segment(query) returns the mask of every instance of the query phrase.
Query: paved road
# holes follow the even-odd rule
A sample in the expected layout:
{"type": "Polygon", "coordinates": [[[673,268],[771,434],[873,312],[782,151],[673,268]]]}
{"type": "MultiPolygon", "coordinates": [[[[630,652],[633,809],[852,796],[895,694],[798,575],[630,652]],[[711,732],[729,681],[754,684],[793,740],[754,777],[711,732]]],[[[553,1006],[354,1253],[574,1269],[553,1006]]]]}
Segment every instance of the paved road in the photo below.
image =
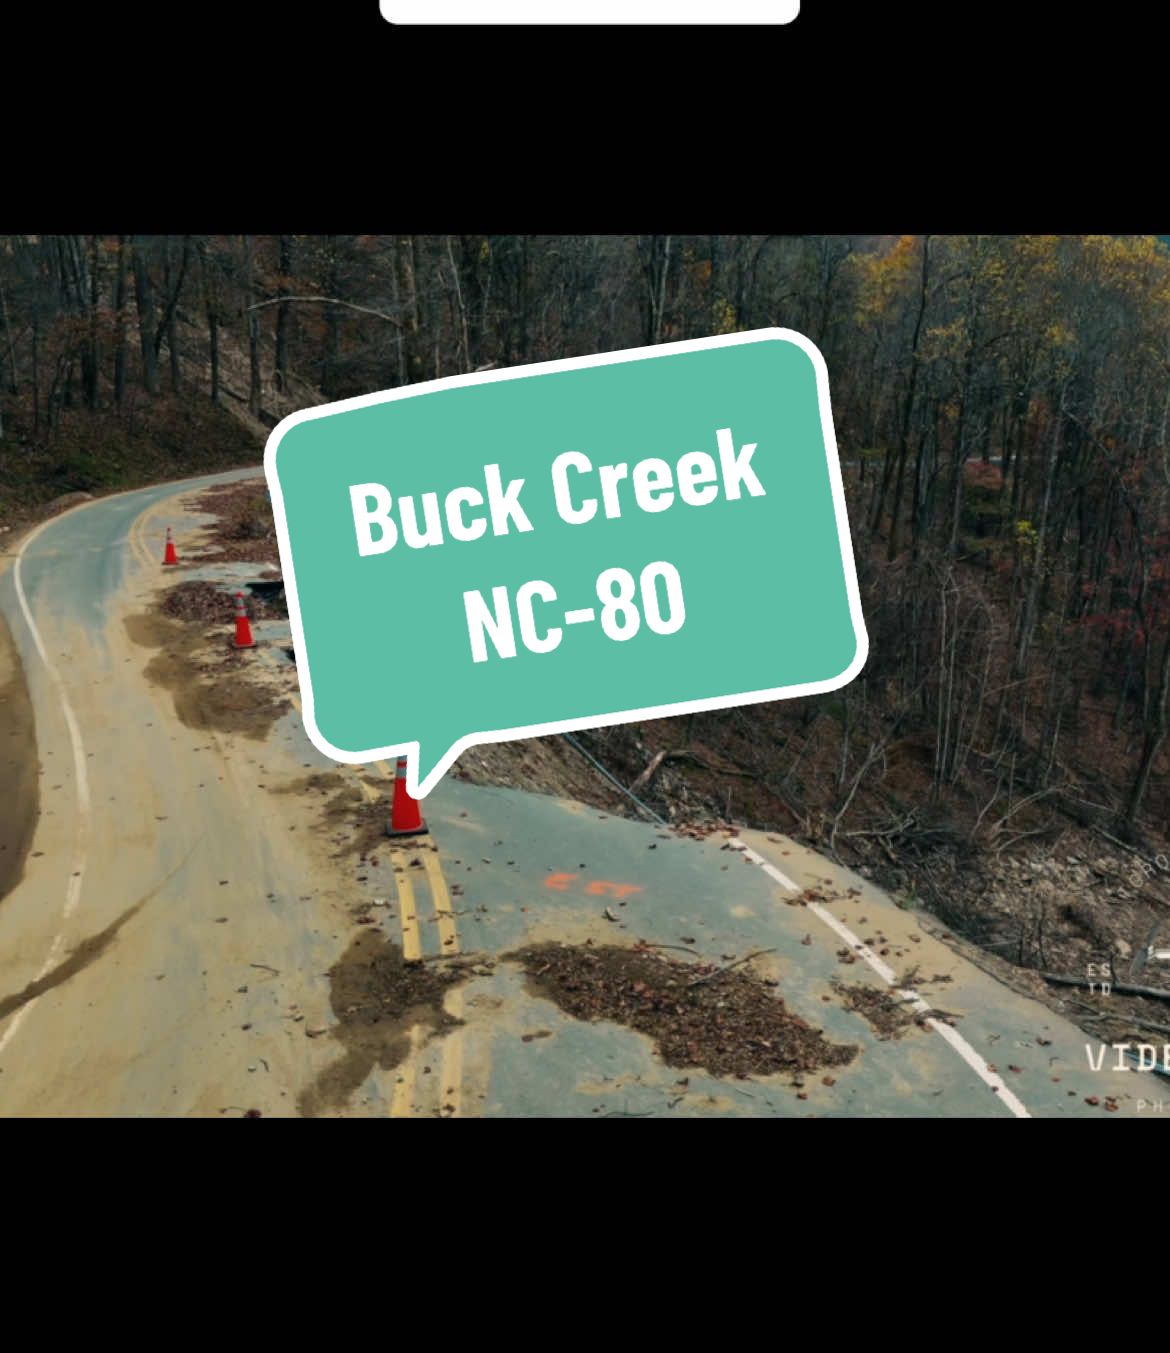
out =
{"type": "MultiPolygon", "coordinates": [[[[1166,1095],[1157,1077],[1089,1068],[1085,1034],[1038,1003],[1013,993],[878,890],[783,837],[756,833],[691,840],[551,797],[446,780],[424,804],[431,837],[381,854],[360,876],[325,847],[317,803],[276,792],[318,767],[346,775],[370,798],[385,793],[388,767],[334,768],[310,745],[294,713],[281,720],[266,741],[189,729],[177,719],[171,697],[143,675],[149,654],[127,636],[125,616],[141,611],[159,583],[164,526],[173,524],[180,539],[195,525],[168,486],[99,501],[49,522],[0,576],[0,605],[22,657],[36,718],[41,810],[24,877],[0,904],[0,1114],[295,1114],[309,1087],[343,1076],[347,1095],[326,1111],[347,1115],[963,1116],[1126,1116],[1166,1095]],[[406,1058],[365,1058],[343,1037],[327,971],[354,942],[354,911],[375,901],[382,935],[409,956],[506,951],[539,940],[684,943],[711,959],[769,948],[757,966],[777,979],[788,1008],[861,1052],[827,1087],[810,1075],[800,1097],[787,1078],[727,1081],[662,1066],[646,1038],[610,1024],[581,1024],[529,990],[516,966],[499,961],[446,994],[446,1010],[460,1022],[437,1035],[425,1020],[413,1028],[406,1058]],[[839,979],[890,990],[924,1018],[897,1038],[881,1038],[834,990],[839,979]],[[809,887],[828,900],[798,904],[809,887]]],[[[250,660],[281,662],[280,646],[269,645],[250,660]]]]}

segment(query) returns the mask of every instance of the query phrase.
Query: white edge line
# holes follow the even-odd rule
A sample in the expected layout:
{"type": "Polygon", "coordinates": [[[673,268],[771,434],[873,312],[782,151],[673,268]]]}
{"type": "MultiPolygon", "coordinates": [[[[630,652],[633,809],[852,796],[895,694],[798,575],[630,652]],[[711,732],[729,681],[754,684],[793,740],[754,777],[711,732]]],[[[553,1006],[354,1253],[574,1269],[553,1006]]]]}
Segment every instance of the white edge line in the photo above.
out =
{"type": "MultiPolygon", "coordinates": [[[[1031,1114],[998,1074],[992,1071],[985,1059],[950,1025],[929,1016],[922,1021],[941,1036],[996,1094],[997,1098],[1018,1118],[1030,1118],[1031,1114]]],[[[805,906],[846,943],[852,952],[859,955],[887,985],[895,988],[903,999],[921,1014],[932,1009],[918,993],[908,988],[896,988],[896,973],[839,918],[818,903],[809,901],[805,906]]],[[[752,848],[744,845],[735,848],[789,891],[800,892],[799,886],[752,848]]]]}
{"type": "MultiPolygon", "coordinates": [[[[21,570],[25,551],[44,529],[61,518],[53,517],[42,523],[24,539],[17,554],[13,569],[13,582],[18,603],[38,654],[57,693],[69,736],[74,763],[74,778],[78,812],[78,824],[71,869],[57,931],[41,968],[33,981],[39,981],[48,973],[56,961],[64,942],[64,924],[79,906],[87,859],[90,830],[91,802],[84,746],[79,725],[59,672],[48,657],[42,637],[34,620],[23,585],[21,570]]],[[[29,1012],[39,999],[38,995],[25,1002],[11,1018],[0,1040],[0,1056],[15,1036],[29,1012]]]]}
{"type": "Polygon", "coordinates": [[[778,327],[519,366],[496,371],[452,376],[301,410],[283,418],[272,431],[265,446],[264,469],[272,504],[302,697],[302,717],[309,740],[323,755],[343,764],[359,764],[402,755],[408,756],[407,790],[415,799],[425,799],[460,754],[472,746],[587,729],[834,691],[850,683],[867,662],[869,643],[862,612],[831,409],[827,367],[817,347],[797,331],[778,327]],[[849,608],[855,639],[855,655],[846,669],[833,678],[801,684],[506,729],[468,733],[452,744],[423,780],[419,781],[421,746],[417,740],[357,751],[336,747],[321,732],[316,721],[311,675],[298,597],[284,503],[277,471],[277,452],[285,434],[300,423],[435,392],[481,384],[767,341],[790,342],[810,358],[815,373],[822,432],[849,608]]]}

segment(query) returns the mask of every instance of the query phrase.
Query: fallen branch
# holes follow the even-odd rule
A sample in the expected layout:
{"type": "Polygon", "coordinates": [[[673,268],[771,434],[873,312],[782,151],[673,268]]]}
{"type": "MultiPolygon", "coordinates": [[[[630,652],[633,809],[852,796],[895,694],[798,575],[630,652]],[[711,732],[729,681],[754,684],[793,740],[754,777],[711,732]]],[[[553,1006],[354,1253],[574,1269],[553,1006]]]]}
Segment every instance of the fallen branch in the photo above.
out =
{"type": "Polygon", "coordinates": [[[755,951],[740,959],[716,969],[710,973],[695,979],[689,983],[687,987],[692,988],[708,981],[748,962],[752,959],[775,951],[775,947],[755,951]]]}
{"type": "Polygon", "coordinates": [[[1033,792],[1017,802],[1013,807],[992,825],[988,833],[988,839],[993,840],[1008,820],[1025,807],[1051,794],[1059,794],[1070,786],[1068,781],[1060,785],[1046,787],[1033,792]]]}
{"type": "Polygon", "coordinates": [[[843,833],[844,839],[863,838],[869,837],[889,839],[895,836],[904,835],[915,822],[915,812],[911,811],[902,821],[882,829],[865,830],[843,833]]]}
{"type": "Polygon", "coordinates": [[[1044,835],[1056,831],[1063,831],[1059,823],[1054,822],[1041,827],[1020,833],[1007,839],[999,845],[995,847],[993,852],[997,857],[1004,851],[1016,845],[1021,841],[1030,837],[1044,835]]]}
{"type": "Polygon", "coordinates": [[[381,311],[336,298],[320,296],[278,296],[278,297],[256,303],[245,308],[245,313],[275,305],[296,304],[308,303],[334,305],[379,318],[399,328],[405,327],[401,319],[381,311]]]}
{"type": "Polygon", "coordinates": [[[1125,1027],[1134,1026],[1170,1035],[1170,1025],[1146,1020],[1130,1016],[1107,1016],[1125,1027]]]}
{"type": "Polygon", "coordinates": [[[663,762],[669,755],[668,750],[661,750],[656,753],[647,766],[630,786],[630,793],[637,793],[647,786],[655,775],[663,762]]]}
{"type": "Polygon", "coordinates": [[[485,963],[494,963],[498,956],[488,951],[472,951],[467,953],[423,955],[420,959],[412,961],[422,964],[436,962],[449,962],[452,967],[479,966],[485,963]]]}
{"type": "Polygon", "coordinates": [[[690,957],[695,960],[702,961],[702,956],[687,946],[664,943],[657,943],[641,940],[634,948],[668,949],[675,950],[686,953],[690,957]]]}
{"type": "Polygon", "coordinates": [[[757,780],[761,778],[759,773],[732,767],[715,765],[689,749],[665,749],[657,752],[643,771],[630,786],[629,792],[635,794],[646,788],[655,776],[664,762],[677,760],[686,761],[709,773],[757,780]]]}
{"type": "MultiPolygon", "coordinates": [[[[1119,994],[1141,996],[1168,1001],[1170,1001],[1170,990],[1112,982],[1111,991],[1119,994]]],[[[1100,981],[1090,982],[1086,979],[1063,975],[1040,972],[1040,976],[1049,983],[1085,988],[1100,986],[1100,981]]]]}

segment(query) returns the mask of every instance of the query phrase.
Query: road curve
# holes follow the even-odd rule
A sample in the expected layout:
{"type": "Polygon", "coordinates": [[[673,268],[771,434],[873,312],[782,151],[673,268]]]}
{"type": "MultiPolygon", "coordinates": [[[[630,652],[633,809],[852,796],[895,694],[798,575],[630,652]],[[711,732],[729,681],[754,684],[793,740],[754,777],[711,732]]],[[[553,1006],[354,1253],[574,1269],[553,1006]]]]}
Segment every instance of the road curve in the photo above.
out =
{"type": "MultiPolygon", "coordinates": [[[[342,1115],[653,1114],[663,1116],[1086,1116],[1148,1114],[1164,1082],[1132,1071],[1092,1070],[1081,1030],[985,973],[939,925],[898,908],[878,889],[775,833],[686,839],[556,798],[445,780],[424,805],[432,836],[409,859],[391,850],[359,877],[326,847],[316,804],[276,791],[327,765],[292,712],[264,740],[188,728],[177,718],[171,695],[144,675],[149,654],[128,636],[125,619],[145,608],[160,582],[164,526],[193,527],[176,495],[257,472],[250,470],[105,498],[51,520],[27,537],[0,577],[0,605],[22,658],[36,723],[40,810],[22,879],[0,903],[0,1115],[283,1115],[304,1111],[306,1087],[328,1081],[345,1062],[346,1095],[327,1108],[342,1115]],[[532,991],[512,963],[487,964],[446,996],[446,1027],[413,1025],[405,1058],[363,1060],[341,1036],[328,971],[353,941],[355,904],[377,897],[380,934],[411,956],[470,951],[499,955],[532,940],[682,943],[711,958],[768,949],[758,968],[774,977],[789,1008],[860,1054],[824,1084],[815,1076],[798,1094],[783,1077],[731,1082],[679,1071],[662,1065],[648,1039],[616,1025],[580,1023],[532,991]],[[882,1037],[840,998],[841,981],[886,989],[920,1018],[898,1037],[882,1037]]],[[[385,767],[346,771],[370,798],[384,791],[385,767]]]]}

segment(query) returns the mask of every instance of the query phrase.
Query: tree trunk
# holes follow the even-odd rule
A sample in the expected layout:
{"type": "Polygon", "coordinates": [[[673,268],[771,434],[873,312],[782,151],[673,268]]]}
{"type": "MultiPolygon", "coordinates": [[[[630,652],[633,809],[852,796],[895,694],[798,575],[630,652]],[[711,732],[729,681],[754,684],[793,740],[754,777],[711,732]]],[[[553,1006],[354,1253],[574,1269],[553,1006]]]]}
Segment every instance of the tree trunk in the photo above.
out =
{"type": "MultiPolygon", "coordinates": [[[[289,304],[282,304],[277,307],[275,370],[275,388],[283,393],[287,388],[289,346],[290,308],[289,304]]],[[[280,235],[279,240],[279,261],[278,294],[285,297],[290,293],[290,279],[292,271],[292,236],[280,235]]]]}
{"type": "Polygon", "coordinates": [[[35,309],[32,324],[32,384],[33,406],[33,436],[38,433],[40,425],[40,390],[39,371],[40,363],[39,358],[40,336],[39,314],[35,309]]]}
{"type": "Polygon", "coordinates": [[[1037,533],[1031,578],[1026,591],[1012,672],[1013,679],[1018,680],[1024,676],[1037,612],[1037,605],[1046,564],[1046,541],[1055,468],[1058,457],[1063,414],[1058,412],[1055,420],[1045,475],[1041,510],[1037,533]]]}
{"type": "MultiPolygon", "coordinates": [[[[326,326],[326,339],[323,349],[319,380],[322,391],[331,398],[336,390],[336,375],[339,359],[339,307],[327,305],[325,318],[326,326]]],[[[327,289],[329,295],[336,297],[341,295],[337,251],[338,236],[327,236],[326,245],[328,250],[327,289]]]]}
{"type": "Polygon", "coordinates": [[[155,330],[154,295],[141,235],[135,236],[132,243],[133,262],[144,388],[150,395],[158,395],[159,389],[158,362],[154,336],[155,330]]]}
{"type": "Polygon", "coordinates": [[[898,554],[900,533],[900,518],[906,463],[909,452],[910,429],[920,365],[920,340],[927,301],[929,276],[930,234],[923,237],[918,307],[914,326],[910,360],[910,374],[903,406],[897,461],[897,469],[891,515],[891,526],[887,552],[887,561],[893,561],[898,554]]]}
{"type": "Polygon", "coordinates": [[[15,345],[11,330],[6,293],[0,285],[0,320],[2,320],[4,331],[4,344],[8,360],[8,388],[11,395],[15,396],[18,391],[15,345]]]}
{"type": "Polygon", "coordinates": [[[88,300],[89,318],[89,341],[88,364],[86,371],[86,399],[90,410],[97,410],[99,395],[100,350],[99,340],[98,315],[100,297],[99,238],[96,234],[91,236],[89,273],[90,291],[88,300]]]}
{"type": "Polygon", "coordinates": [[[1168,708],[1170,704],[1170,636],[1168,636],[1163,651],[1153,727],[1149,729],[1145,739],[1137,773],[1132,786],[1125,812],[1125,823],[1130,829],[1134,826],[1146,794],[1154,763],[1165,740],[1168,728],[1168,708]]]}
{"type": "Polygon", "coordinates": [[[207,237],[201,237],[198,246],[198,252],[203,303],[208,332],[208,342],[210,377],[210,397],[213,405],[219,406],[220,400],[219,293],[213,270],[213,264],[210,258],[207,237]]]}
{"type": "MultiPolygon", "coordinates": [[[[179,394],[181,376],[175,330],[175,304],[169,304],[163,321],[163,325],[168,348],[170,379],[172,393],[179,394]]],[[[181,279],[176,283],[172,275],[171,243],[168,239],[164,256],[164,292],[169,298],[174,292],[177,300],[177,290],[181,285],[181,279]]]]}
{"type": "Polygon", "coordinates": [[[249,411],[254,418],[260,418],[262,385],[261,380],[259,319],[256,310],[248,309],[255,299],[254,282],[254,261],[253,238],[250,234],[243,238],[245,259],[245,307],[250,369],[249,392],[249,411]]]}
{"type": "Polygon", "coordinates": [[[125,313],[127,278],[127,236],[119,235],[114,297],[115,325],[114,380],[114,395],[115,405],[120,408],[125,398],[127,361],[126,342],[126,322],[125,313]]]}

